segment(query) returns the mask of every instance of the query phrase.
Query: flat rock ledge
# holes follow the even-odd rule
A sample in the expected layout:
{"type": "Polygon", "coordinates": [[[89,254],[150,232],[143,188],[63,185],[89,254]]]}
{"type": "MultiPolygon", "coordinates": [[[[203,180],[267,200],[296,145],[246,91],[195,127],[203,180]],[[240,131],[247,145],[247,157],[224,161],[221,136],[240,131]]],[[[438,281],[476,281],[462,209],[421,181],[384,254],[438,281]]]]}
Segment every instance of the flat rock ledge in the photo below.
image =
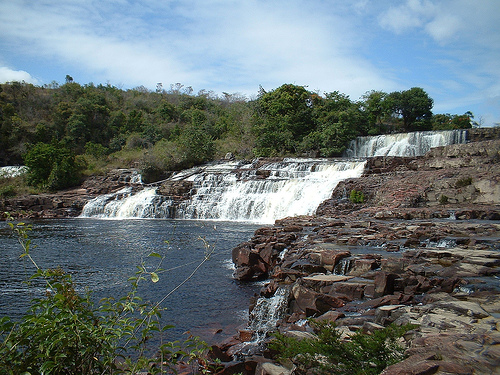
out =
{"type": "MultiPolygon", "coordinates": [[[[234,277],[243,282],[268,280],[250,305],[251,312],[258,297],[273,297],[278,288],[286,287],[290,290],[286,313],[276,325],[276,330],[294,337],[313,337],[314,333],[307,323],[307,319],[335,322],[345,339],[360,329],[368,333],[391,324],[413,324],[417,327],[404,336],[407,359],[386,368],[382,374],[500,374],[500,180],[500,139],[490,139],[482,142],[438,148],[419,158],[374,158],[369,161],[363,177],[340,182],[330,199],[321,204],[315,215],[278,220],[274,226],[258,229],[250,240],[233,249],[232,257],[236,268],[234,277]],[[350,203],[348,196],[351,190],[363,191],[366,200],[359,204],[350,203]]],[[[278,363],[264,346],[249,352],[245,343],[254,339],[249,327],[242,327],[237,335],[213,347],[212,356],[224,365],[221,374],[297,374],[292,362],[278,363]]]]}
{"type": "MultiPolygon", "coordinates": [[[[306,319],[326,320],[334,322],[346,338],[358,329],[370,332],[393,323],[400,325],[410,323],[418,327],[404,336],[407,359],[384,370],[383,374],[496,374],[500,366],[500,223],[496,220],[465,220],[435,219],[410,221],[395,219],[388,220],[356,218],[352,215],[344,218],[310,217],[290,218],[279,221],[272,227],[258,229],[251,240],[233,249],[233,260],[236,266],[235,277],[241,280],[269,279],[261,291],[260,296],[271,297],[280,285],[290,289],[287,312],[277,325],[279,331],[297,336],[298,331],[308,335],[313,334],[312,329],[305,323],[306,319]]],[[[240,334],[214,348],[215,358],[229,360],[225,372],[229,374],[236,368],[260,369],[262,362],[280,366],[279,372],[257,372],[262,374],[281,373],[292,374],[294,369],[272,361],[272,355],[266,351],[233,360],[243,342],[251,340],[252,334],[243,327],[240,334]]]]}

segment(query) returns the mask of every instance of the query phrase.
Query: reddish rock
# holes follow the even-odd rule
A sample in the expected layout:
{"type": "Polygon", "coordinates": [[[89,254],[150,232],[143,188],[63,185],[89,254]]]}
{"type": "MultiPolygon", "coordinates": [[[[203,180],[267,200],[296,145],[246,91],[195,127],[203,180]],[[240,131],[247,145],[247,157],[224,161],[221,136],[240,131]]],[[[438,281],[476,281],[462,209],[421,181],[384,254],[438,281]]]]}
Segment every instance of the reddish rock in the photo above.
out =
{"type": "Polygon", "coordinates": [[[384,272],[378,272],[375,277],[374,281],[375,287],[374,297],[376,298],[388,294],[392,294],[394,291],[394,281],[398,276],[395,274],[388,274],[384,272]]]}
{"type": "Polygon", "coordinates": [[[432,360],[427,359],[425,357],[418,355],[414,355],[398,363],[388,367],[379,375],[401,375],[405,374],[410,375],[430,375],[436,373],[439,369],[439,364],[432,360]]]}
{"type": "Polygon", "coordinates": [[[313,319],[320,322],[322,322],[327,321],[332,323],[341,318],[342,318],[346,317],[344,313],[332,310],[331,310],[329,311],[328,311],[317,318],[313,319]]]}

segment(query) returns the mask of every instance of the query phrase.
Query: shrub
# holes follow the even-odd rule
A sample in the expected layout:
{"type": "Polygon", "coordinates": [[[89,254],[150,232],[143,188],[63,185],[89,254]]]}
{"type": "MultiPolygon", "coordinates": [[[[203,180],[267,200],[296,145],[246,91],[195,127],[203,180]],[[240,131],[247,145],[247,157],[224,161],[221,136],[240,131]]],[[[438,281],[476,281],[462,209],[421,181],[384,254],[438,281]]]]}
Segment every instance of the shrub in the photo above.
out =
{"type": "Polygon", "coordinates": [[[24,160],[26,165],[29,169],[27,180],[28,184],[34,186],[43,187],[56,190],[74,186],[79,183],[81,174],[82,167],[77,162],[74,154],[68,149],[57,144],[36,143],[25,155],[24,160]]]}
{"type": "Polygon", "coordinates": [[[459,178],[455,183],[455,187],[458,188],[460,188],[471,185],[472,183],[472,178],[470,177],[459,178]]]}
{"type": "Polygon", "coordinates": [[[350,195],[349,200],[353,203],[357,204],[364,203],[365,201],[365,197],[363,192],[355,190],[350,191],[350,195]]]}
{"type": "Polygon", "coordinates": [[[283,360],[287,359],[291,360],[305,373],[309,370],[318,374],[338,374],[355,375],[378,374],[386,367],[404,359],[404,349],[398,342],[400,337],[416,326],[411,325],[399,326],[391,325],[381,330],[377,330],[370,334],[366,334],[361,331],[356,332],[349,340],[342,340],[341,335],[333,323],[325,322],[318,322],[313,324],[317,334],[317,338],[301,339],[290,337],[278,333],[269,345],[270,349],[276,351],[279,359],[283,360]]]}
{"type": "Polygon", "coordinates": [[[15,196],[17,193],[16,194],[16,189],[14,185],[6,185],[0,184],[0,198],[6,198],[15,196]]]}
{"type": "Polygon", "coordinates": [[[444,205],[448,203],[449,199],[449,197],[445,195],[441,195],[439,199],[439,203],[442,205],[444,205]]]}

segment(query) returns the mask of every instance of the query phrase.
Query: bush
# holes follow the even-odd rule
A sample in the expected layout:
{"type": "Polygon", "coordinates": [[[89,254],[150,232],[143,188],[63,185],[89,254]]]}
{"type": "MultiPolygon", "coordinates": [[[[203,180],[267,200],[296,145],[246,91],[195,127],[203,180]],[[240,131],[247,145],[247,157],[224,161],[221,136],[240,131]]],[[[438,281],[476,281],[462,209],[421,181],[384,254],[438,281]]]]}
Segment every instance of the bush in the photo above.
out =
{"type": "Polygon", "coordinates": [[[449,197],[445,195],[441,195],[439,199],[439,203],[442,205],[444,205],[448,203],[449,199],[449,197]]]}
{"type": "Polygon", "coordinates": [[[416,326],[408,325],[399,327],[392,325],[381,330],[377,330],[370,334],[366,334],[358,331],[348,340],[341,340],[341,335],[333,323],[323,322],[318,322],[313,324],[317,334],[317,338],[301,339],[290,337],[278,333],[275,338],[269,345],[270,349],[276,351],[280,360],[291,360],[301,370],[308,373],[312,372],[319,374],[336,374],[357,375],[378,374],[386,367],[404,359],[404,349],[398,342],[401,336],[416,326]]]}
{"type": "Polygon", "coordinates": [[[352,190],[350,194],[349,200],[353,203],[357,204],[364,203],[365,201],[365,197],[363,192],[355,190],[352,190]]]}
{"type": "Polygon", "coordinates": [[[48,188],[52,190],[57,190],[77,185],[80,181],[82,167],[76,162],[75,155],[68,149],[58,144],[37,143],[25,154],[24,159],[26,165],[29,169],[27,180],[28,184],[34,186],[48,188]]]}
{"type": "Polygon", "coordinates": [[[16,189],[14,185],[2,185],[4,184],[0,185],[0,198],[6,198],[15,196],[17,194],[16,189]]]}
{"type": "Polygon", "coordinates": [[[455,187],[457,188],[460,188],[468,186],[472,184],[472,178],[470,177],[459,178],[455,183],[455,187]]]}

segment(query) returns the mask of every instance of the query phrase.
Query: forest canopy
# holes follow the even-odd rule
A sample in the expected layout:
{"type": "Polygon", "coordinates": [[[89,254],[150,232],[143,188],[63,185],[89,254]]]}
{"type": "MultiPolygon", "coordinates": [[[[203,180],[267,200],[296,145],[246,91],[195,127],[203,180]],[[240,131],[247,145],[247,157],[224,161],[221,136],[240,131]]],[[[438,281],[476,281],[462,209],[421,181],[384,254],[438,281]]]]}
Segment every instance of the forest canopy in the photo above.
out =
{"type": "Polygon", "coordinates": [[[186,168],[223,157],[229,152],[238,158],[251,158],[257,156],[302,156],[329,157],[341,155],[349,141],[357,136],[421,130],[444,130],[473,127],[473,115],[469,112],[462,115],[432,114],[433,100],[422,88],[416,87],[398,92],[369,91],[357,101],[338,91],[322,94],[308,90],[306,86],[286,84],[268,92],[261,87],[256,97],[250,100],[240,94],[223,93],[221,97],[210,91],[202,90],[194,94],[192,88],[175,83],[166,91],[159,84],[155,92],[142,87],[124,90],[110,85],[79,84],[67,75],[65,83],[37,86],[23,82],[11,82],[0,85],[0,165],[32,165],[28,181],[34,185],[56,190],[77,184],[79,173],[99,173],[110,167],[140,167],[146,180],[157,180],[165,177],[167,172],[186,168]]]}

